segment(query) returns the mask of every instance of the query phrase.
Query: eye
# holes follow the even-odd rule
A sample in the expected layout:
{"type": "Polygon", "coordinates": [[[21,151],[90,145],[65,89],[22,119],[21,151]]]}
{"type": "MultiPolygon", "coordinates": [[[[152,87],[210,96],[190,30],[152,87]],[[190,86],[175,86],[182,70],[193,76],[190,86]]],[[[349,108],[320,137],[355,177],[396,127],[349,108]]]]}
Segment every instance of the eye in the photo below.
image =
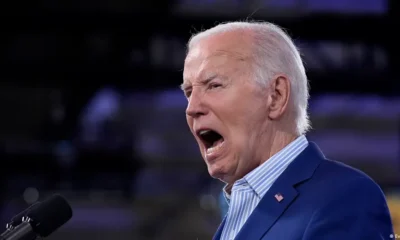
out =
{"type": "Polygon", "coordinates": [[[189,98],[191,95],[192,91],[190,90],[188,90],[184,92],[184,95],[187,97],[185,98],[189,98]]]}
{"type": "Polygon", "coordinates": [[[210,83],[209,88],[210,89],[214,89],[222,86],[222,84],[216,83],[210,83]]]}
{"type": "Polygon", "coordinates": [[[191,96],[192,92],[192,87],[186,87],[182,89],[185,97],[188,98],[191,96]]]}

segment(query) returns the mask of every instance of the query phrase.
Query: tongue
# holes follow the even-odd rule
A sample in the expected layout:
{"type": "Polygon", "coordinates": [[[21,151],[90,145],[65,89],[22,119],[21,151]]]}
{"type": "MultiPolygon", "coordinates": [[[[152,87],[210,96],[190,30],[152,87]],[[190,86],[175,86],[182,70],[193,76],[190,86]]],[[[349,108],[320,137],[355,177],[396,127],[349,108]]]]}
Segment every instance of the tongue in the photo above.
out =
{"type": "Polygon", "coordinates": [[[214,141],[214,142],[212,146],[210,147],[215,147],[223,142],[225,140],[222,138],[218,139],[220,140],[214,141]]]}

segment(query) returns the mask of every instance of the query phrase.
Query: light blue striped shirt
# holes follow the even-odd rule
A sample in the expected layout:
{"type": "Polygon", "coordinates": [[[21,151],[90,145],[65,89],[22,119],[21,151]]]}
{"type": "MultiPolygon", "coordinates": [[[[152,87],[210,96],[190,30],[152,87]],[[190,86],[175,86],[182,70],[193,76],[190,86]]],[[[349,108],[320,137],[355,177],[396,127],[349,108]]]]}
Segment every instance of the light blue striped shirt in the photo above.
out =
{"type": "Polygon", "coordinates": [[[236,236],[260,201],[276,180],[293,160],[308,146],[308,142],[305,136],[301,136],[292,142],[261,165],[249,173],[241,179],[237,180],[232,187],[231,193],[230,197],[224,189],[225,196],[230,206],[227,214],[223,232],[222,230],[221,240],[233,240],[236,236]]]}

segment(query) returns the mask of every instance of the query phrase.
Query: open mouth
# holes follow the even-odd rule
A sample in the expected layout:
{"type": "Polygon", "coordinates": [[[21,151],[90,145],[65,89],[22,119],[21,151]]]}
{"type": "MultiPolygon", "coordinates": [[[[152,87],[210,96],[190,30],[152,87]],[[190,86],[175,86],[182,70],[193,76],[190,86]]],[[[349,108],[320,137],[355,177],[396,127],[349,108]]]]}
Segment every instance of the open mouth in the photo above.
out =
{"type": "Polygon", "coordinates": [[[223,142],[224,142],[224,139],[222,135],[215,131],[210,129],[205,129],[203,130],[199,130],[197,133],[197,134],[203,143],[205,147],[208,154],[215,151],[221,147],[223,142]]]}

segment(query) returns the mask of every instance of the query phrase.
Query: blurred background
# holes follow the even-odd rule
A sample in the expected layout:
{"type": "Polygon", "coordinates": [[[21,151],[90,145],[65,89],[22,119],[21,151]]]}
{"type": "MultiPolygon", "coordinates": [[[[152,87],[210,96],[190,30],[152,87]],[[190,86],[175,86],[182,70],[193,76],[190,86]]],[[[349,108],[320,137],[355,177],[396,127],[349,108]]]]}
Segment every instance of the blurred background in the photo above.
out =
{"type": "Polygon", "coordinates": [[[399,75],[400,37],[396,35],[400,13],[398,0],[267,0],[261,1],[229,0],[187,0],[165,1],[104,0],[56,1],[41,0],[32,2],[8,1],[1,4],[1,41],[0,102],[2,113],[0,120],[1,189],[0,227],[30,204],[59,192],[69,200],[74,210],[74,218],[49,238],[54,240],[75,239],[142,239],[210,239],[221,221],[220,195],[223,184],[210,178],[186,123],[184,111],[187,103],[178,86],[182,81],[182,71],[185,54],[185,45],[191,34],[224,21],[250,19],[271,21],[286,28],[302,51],[311,85],[310,113],[313,129],[307,137],[318,144],[328,158],[344,162],[363,170],[378,182],[387,196],[398,235],[400,232],[400,204],[396,194],[400,186],[400,88],[399,75]]]}

